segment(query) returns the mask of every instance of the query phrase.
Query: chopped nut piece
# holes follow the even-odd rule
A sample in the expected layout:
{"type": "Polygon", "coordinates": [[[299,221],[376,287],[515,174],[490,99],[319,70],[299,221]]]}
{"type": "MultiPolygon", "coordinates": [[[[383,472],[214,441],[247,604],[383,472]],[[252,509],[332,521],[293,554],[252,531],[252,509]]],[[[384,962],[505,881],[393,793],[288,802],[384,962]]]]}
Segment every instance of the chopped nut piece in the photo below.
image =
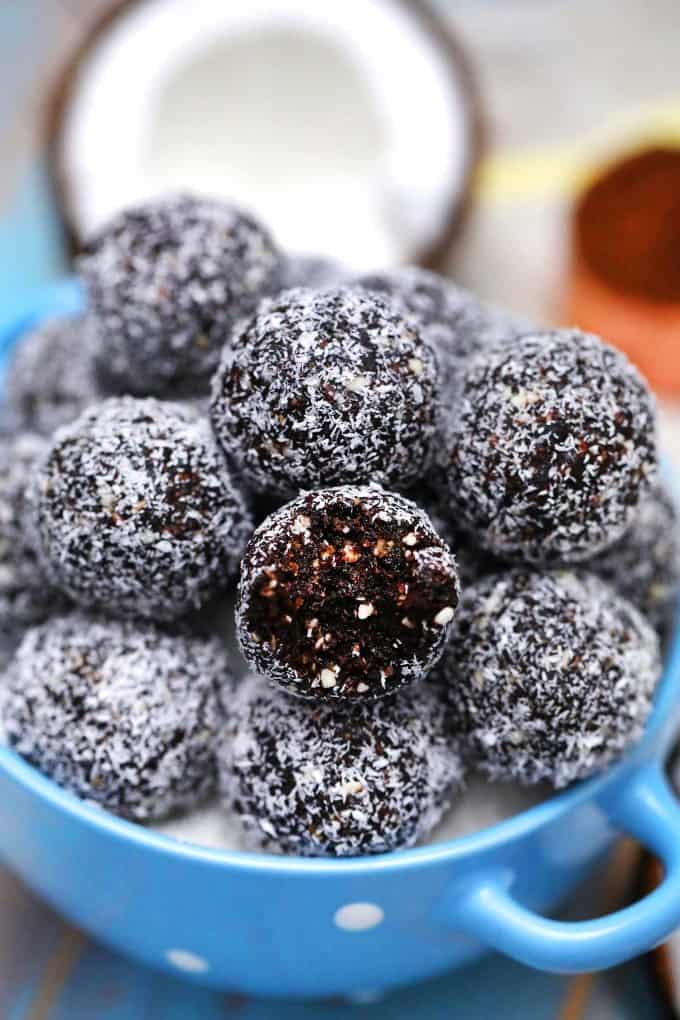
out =
{"type": "Polygon", "coordinates": [[[311,526],[311,519],[305,515],[298,515],[293,523],[291,530],[292,530],[293,534],[301,534],[308,530],[311,526]]]}
{"type": "Polygon", "coordinates": [[[369,381],[367,376],[358,374],[350,378],[346,383],[346,388],[352,392],[359,394],[365,390],[369,381]]]}
{"type": "Polygon", "coordinates": [[[348,796],[356,795],[363,792],[364,788],[363,784],[357,780],[346,780],[340,789],[345,800],[348,796]]]}
{"type": "Polygon", "coordinates": [[[434,622],[439,626],[444,626],[452,620],[455,612],[453,608],[448,605],[438,612],[434,618],[434,622]]]}
{"type": "Polygon", "coordinates": [[[351,542],[346,542],[343,547],[342,554],[343,561],[349,563],[356,563],[361,557],[361,553],[351,542]]]}
{"type": "Polygon", "coordinates": [[[326,689],[335,687],[336,683],[336,674],[333,669],[324,668],[321,672],[320,676],[322,687],[326,689]]]}

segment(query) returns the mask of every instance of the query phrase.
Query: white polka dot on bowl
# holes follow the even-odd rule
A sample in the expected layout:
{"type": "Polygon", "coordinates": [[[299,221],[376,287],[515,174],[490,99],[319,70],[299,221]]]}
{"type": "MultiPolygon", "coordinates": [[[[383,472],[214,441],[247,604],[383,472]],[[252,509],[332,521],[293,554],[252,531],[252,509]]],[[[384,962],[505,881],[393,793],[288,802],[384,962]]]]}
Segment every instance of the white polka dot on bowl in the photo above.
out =
{"type": "Polygon", "coordinates": [[[195,974],[204,973],[209,970],[209,964],[204,958],[190,951],[179,948],[168,949],[165,955],[168,962],[174,967],[186,973],[193,973],[195,974]]]}
{"type": "Polygon", "coordinates": [[[384,911],[376,904],[368,902],[355,902],[339,907],[334,916],[334,922],[338,928],[348,931],[363,931],[376,927],[384,920],[384,911]]]}

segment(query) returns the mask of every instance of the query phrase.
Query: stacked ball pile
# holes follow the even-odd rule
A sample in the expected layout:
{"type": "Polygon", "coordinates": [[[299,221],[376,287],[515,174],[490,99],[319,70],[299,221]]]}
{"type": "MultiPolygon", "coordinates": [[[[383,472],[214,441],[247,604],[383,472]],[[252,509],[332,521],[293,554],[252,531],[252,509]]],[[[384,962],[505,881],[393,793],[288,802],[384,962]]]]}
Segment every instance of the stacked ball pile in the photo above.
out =
{"type": "Polygon", "coordinates": [[[357,278],[329,260],[284,257],[263,227],[234,207],[180,195],[126,211],[89,242],[78,264],[89,298],[83,316],[40,324],[18,347],[8,375],[0,469],[0,593],[7,664],[3,716],[10,745],[63,786],[123,816],[143,822],[193,807],[217,788],[257,845],[290,853],[341,855],[382,852],[426,837],[474,767],[495,779],[563,785],[607,766],[641,736],[660,671],[659,631],[666,627],[680,578],[675,509],[657,477],[654,401],[629,362],[597,338],[571,330],[543,332],[483,303],[434,274],[413,267],[357,278]],[[251,674],[238,682],[239,664],[211,627],[227,614],[223,597],[235,584],[237,638],[251,674]]]}

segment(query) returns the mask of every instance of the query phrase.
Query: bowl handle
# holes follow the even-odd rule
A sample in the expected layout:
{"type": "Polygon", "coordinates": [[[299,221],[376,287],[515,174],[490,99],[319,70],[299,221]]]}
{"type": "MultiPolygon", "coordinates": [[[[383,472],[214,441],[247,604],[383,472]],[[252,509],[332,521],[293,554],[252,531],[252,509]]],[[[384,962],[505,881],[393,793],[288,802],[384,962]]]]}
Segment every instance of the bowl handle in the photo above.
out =
{"type": "Polygon", "coordinates": [[[473,936],[489,946],[535,969],[564,973],[579,973],[611,967],[647,951],[664,939],[680,924],[680,806],[659,765],[653,764],[632,775],[628,784],[606,812],[615,827],[633,836],[663,860],[665,874],[661,885],[637,903],[601,918],[579,922],[563,922],[547,919],[520,905],[508,892],[508,879],[497,871],[471,877],[463,889],[451,890],[446,905],[447,922],[473,936]]]}

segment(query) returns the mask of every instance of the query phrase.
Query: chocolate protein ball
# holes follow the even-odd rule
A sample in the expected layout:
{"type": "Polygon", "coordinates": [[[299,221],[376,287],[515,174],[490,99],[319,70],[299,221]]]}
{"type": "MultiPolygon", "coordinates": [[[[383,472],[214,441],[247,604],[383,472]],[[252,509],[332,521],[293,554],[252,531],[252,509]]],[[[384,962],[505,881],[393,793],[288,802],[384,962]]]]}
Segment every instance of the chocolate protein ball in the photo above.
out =
{"type": "Polygon", "coordinates": [[[180,635],[169,635],[152,625],[110,620],[73,613],[28,630],[7,671],[9,693],[2,710],[9,744],[32,764],[65,788],[120,815],[140,821],[158,818],[201,801],[213,790],[216,778],[215,744],[222,722],[220,687],[233,683],[227,661],[217,642],[180,635]]]}
{"type": "Polygon", "coordinates": [[[29,626],[44,621],[51,613],[61,611],[67,606],[67,600],[48,583],[44,571],[39,563],[26,526],[27,518],[26,490],[36,460],[43,455],[47,444],[45,439],[34,433],[21,432],[14,435],[0,437],[0,662],[12,651],[29,626]]]}
{"type": "Polygon", "coordinates": [[[239,816],[252,843],[270,850],[309,856],[347,856],[381,853],[412,844],[430,832],[463,782],[463,764],[454,742],[445,738],[441,724],[441,708],[433,689],[423,684],[377,702],[346,705],[317,705],[294,698],[251,676],[238,689],[218,756],[221,790],[227,806],[239,816]]]}
{"type": "Polygon", "coordinates": [[[403,316],[412,318],[424,339],[430,343],[436,353],[443,395],[450,395],[464,365],[469,358],[493,345],[514,339],[518,334],[531,328],[527,322],[506,311],[486,303],[442,276],[416,266],[400,266],[392,269],[366,274],[355,279],[357,284],[393,302],[403,316]]]}
{"type": "Polygon", "coordinates": [[[677,509],[670,493],[660,481],[637,507],[632,524],[623,537],[588,562],[586,567],[610,584],[640,610],[656,629],[664,630],[671,621],[680,589],[680,538],[677,509]]]}
{"type": "Polygon", "coordinates": [[[426,514],[405,498],[375,486],[334,488],[305,493],[264,520],[251,539],[242,560],[236,611],[237,631],[243,654],[252,668],[294,693],[311,699],[374,698],[388,695],[404,685],[424,677],[442,652],[460,595],[455,563],[444,542],[437,536],[426,514]]]}
{"type": "Polygon", "coordinates": [[[572,329],[524,335],[511,344],[474,358],[461,380],[461,391],[442,446],[440,484],[451,511],[482,546],[501,557],[539,563],[584,561],[621,536],[632,523],[638,503],[649,490],[657,470],[654,401],[644,381],[625,357],[595,337],[572,329]]]}
{"type": "Polygon", "coordinates": [[[158,199],[120,213],[87,243],[78,264],[86,284],[97,334],[97,365],[102,377],[113,391],[163,395],[189,391],[207,382],[218,361],[220,351],[235,321],[251,312],[263,294],[279,288],[282,258],[267,231],[245,212],[224,203],[181,194],[158,199]]]}
{"type": "Polygon", "coordinates": [[[438,394],[434,356],[429,346],[385,301],[359,289],[340,288],[321,291],[294,289],[262,303],[254,316],[243,320],[234,331],[213,381],[212,423],[219,442],[252,488],[291,496],[300,489],[370,480],[403,488],[425,473],[430,460],[438,411],[438,394]]]}
{"type": "Polygon", "coordinates": [[[78,603],[118,615],[168,620],[202,604],[223,587],[233,573],[251,529],[249,513],[214,442],[207,420],[199,418],[189,406],[129,397],[107,399],[58,432],[37,473],[32,488],[32,513],[39,552],[51,578],[78,603]]]}
{"type": "Polygon", "coordinates": [[[9,361],[4,386],[3,422],[10,429],[34,431],[49,436],[61,425],[71,421],[81,413],[84,408],[100,399],[101,395],[95,376],[93,361],[94,348],[92,331],[85,316],[51,318],[20,339],[13,351],[9,361]]]}
{"type": "Polygon", "coordinates": [[[298,287],[305,287],[320,288],[337,284],[348,277],[347,268],[332,258],[316,255],[290,255],[284,258],[281,280],[281,290],[286,290],[298,287]]]}
{"type": "Polygon", "coordinates": [[[652,706],[652,697],[662,669],[657,635],[641,614],[595,575],[565,571],[541,573],[520,569],[483,579],[463,595],[448,649],[433,676],[450,702],[452,731],[466,736],[472,759],[492,780],[514,780],[528,785],[546,780],[559,787],[594,773],[612,762],[639,739],[652,706]]]}

